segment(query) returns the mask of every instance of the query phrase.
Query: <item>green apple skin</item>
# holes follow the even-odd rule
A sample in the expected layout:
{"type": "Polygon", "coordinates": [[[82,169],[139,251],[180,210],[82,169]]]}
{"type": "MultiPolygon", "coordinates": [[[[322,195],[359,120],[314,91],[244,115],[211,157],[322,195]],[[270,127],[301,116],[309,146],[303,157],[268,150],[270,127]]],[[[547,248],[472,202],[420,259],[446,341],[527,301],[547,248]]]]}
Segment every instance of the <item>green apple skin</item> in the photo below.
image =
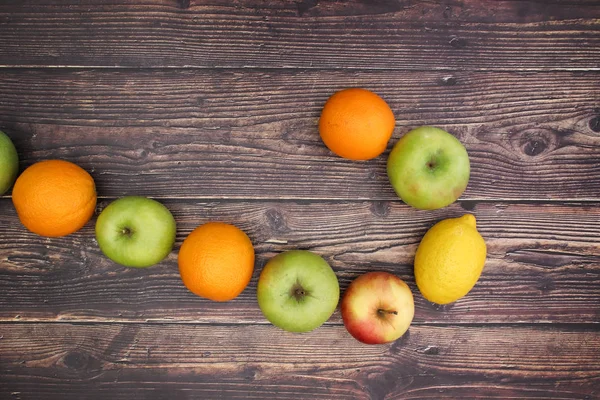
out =
{"type": "Polygon", "coordinates": [[[304,250],[291,250],[277,255],[268,261],[262,271],[258,281],[257,296],[259,306],[265,317],[274,325],[284,330],[292,332],[306,332],[311,331],[320,326],[331,317],[337,306],[340,294],[339,284],[335,273],[326,261],[318,255],[304,250]]]}
{"type": "Polygon", "coordinates": [[[162,261],[171,251],[175,242],[176,232],[176,222],[170,211],[162,204],[152,199],[136,196],[128,196],[116,200],[107,206],[98,217],[95,228],[97,241],[102,252],[109,258],[119,264],[130,267],[148,267],[162,261]]]}
{"type": "Polygon", "coordinates": [[[18,174],[19,165],[18,154],[14,145],[9,137],[4,132],[0,131],[0,195],[2,195],[8,191],[15,181],[18,174]]]}
{"type": "Polygon", "coordinates": [[[411,290],[406,283],[396,276],[386,272],[376,271],[364,274],[355,279],[346,290],[340,306],[342,316],[345,327],[352,336],[361,342],[368,344],[380,344],[392,342],[401,337],[408,329],[414,317],[414,302],[411,290]]]}
{"type": "Polygon", "coordinates": [[[387,171],[390,182],[398,196],[406,203],[418,209],[429,210],[437,209],[450,205],[459,198],[466,188],[470,177],[470,164],[467,152],[461,142],[448,132],[435,127],[424,126],[412,130],[404,135],[396,144],[390,153],[387,164],[387,171]]]}

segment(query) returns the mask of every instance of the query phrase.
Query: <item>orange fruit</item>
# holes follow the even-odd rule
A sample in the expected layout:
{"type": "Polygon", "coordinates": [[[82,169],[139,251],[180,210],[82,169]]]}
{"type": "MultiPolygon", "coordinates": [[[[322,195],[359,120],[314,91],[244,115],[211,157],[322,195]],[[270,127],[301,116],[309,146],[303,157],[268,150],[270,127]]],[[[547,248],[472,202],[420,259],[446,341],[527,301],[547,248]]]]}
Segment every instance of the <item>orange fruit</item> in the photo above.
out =
{"type": "Polygon", "coordinates": [[[386,102],[376,94],[365,89],[357,88],[351,88],[337,92],[328,99],[322,111],[319,123],[320,136],[327,147],[338,156],[353,160],[368,160],[376,157],[385,151],[395,126],[395,119],[392,111],[386,102]]]}
{"type": "Polygon", "coordinates": [[[179,271],[183,282],[190,291],[197,295],[215,301],[226,301],[234,299],[244,290],[250,281],[253,273],[255,257],[253,245],[247,235],[241,230],[235,226],[219,222],[210,222],[198,227],[188,235],[181,246],[178,257],[179,271]]]}
{"type": "Polygon", "coordinates": [[[68,235],[82,228],[90,219],[95,209],[97,197],[93,178],[82,168],[70,162],[59,160],[49,160],[36,163],[27,168],[17,179],[14,185],[12,193],[12,199],[20,220],[25,227],[32,232],[43,236],[56,237],[68,235]]]}

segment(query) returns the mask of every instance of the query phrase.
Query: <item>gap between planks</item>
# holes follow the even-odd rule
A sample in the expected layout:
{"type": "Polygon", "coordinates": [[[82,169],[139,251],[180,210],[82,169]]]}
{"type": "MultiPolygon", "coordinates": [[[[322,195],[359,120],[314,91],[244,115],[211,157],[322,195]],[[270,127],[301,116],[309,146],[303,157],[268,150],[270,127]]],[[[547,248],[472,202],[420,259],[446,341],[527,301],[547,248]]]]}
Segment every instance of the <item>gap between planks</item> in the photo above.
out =
{"type": "MultiPolygon", "coordinates": [[[[328,197],[319,198],[277,197],[240,197],[226,196],[220,197],[204,196],[145,196],[149,198],[159,200],[220,202],[225,203],[248,202],[248,203],[269,202],[293,202],[299,204],[305,204],[318,202],[329,203],[348,203],[371,202],[398,202],[404,204],[399,197],[397,200],[388,198],[354,198],[350,199],[346,198],[328,197]]],[[[455,203],[470,203],[493,204],[497,203],[514,204],[563,204],[572,205],[596,203],[600,203],[600,197],[596,198],[549,199],[527,198],[501,199],[477,198],[456,199],[455,203]]],[[[121,197],[99,195],[96,199],[106,201],[115,200],[121,197]]],[[[12,200],[12,195],[2,195],[0,200],[12,200]]]]}
{"type": "MultiPolygon", "coordinates": [[[[163,325],[167,326],[172,325],[205,326],[232,327],[255,326],[273,326],[268,321],[256,322],[234,322],[230,323],[220,322],[207,322],[171,319],[150,319],[143,321],[132,319],[71,319],[46,319],[34,318],[22,319],[3,320],[0,319],[0,325],[37,324],[60,324],[90,326],[103,325],[163,325]]],[[[600,333],[600,321],[579,323],[568,323],[544,321],[533,322],[527,321],[521,322],[491,322],[479,323],[467,322],[463,323],[459,322],[413,322],[410,326],[421,327],[471,327],[469,328],[488,327],[525,328],[530,327],[563,328],[589,330],[591,328],[596,328],[600,333]]],[[[344,324],[340,322],[325,322],[320,328],[344,326],[344,324]]]]}
{"type": "Polygon", "coordinates": [[[181,66],[177,65],[167,66],[123,66],[89,65],[61,65],[9,64],[0,64],[0,69],[31,70],[65,69],[82,70],[109,70],[142,71],[177,70],[188,71],[199,70],[230,71],[234,70],[246,71],[250,70],[258,72],[281,71],[346,71],[359,72],[363,71],[392,72],[440,72],[457,73],[461,72],[468,73],[482,72],[503,73],[549,73],[572,72],[588,72],[593,73],[600,72],[600,67],[583,67],[579,68],[575,67],[553,68],[549,69],[541,68],[523,68],[508,70],[489,68],[476,68],[436,67],[420,68],[360,67],[317,67],[303,66],[299,67],[295,66],[265,67],[251,65],[245,66],[181,66]]]}

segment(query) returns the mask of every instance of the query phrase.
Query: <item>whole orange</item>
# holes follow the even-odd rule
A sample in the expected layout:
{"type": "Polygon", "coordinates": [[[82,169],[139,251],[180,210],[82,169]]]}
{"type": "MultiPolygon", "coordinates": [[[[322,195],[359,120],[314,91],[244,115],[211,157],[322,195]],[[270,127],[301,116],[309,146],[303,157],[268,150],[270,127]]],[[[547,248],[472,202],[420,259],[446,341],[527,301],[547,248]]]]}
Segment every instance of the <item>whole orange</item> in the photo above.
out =
{"type": "Polygon", "coordinates": [[[20,220],[26,228],[32,232],[43,236],[56,237],[68,235],[82,228],[89,220],[94,212],[97,199],[94,180],[85,170],[73,163],[61,160],[48,160],[36,163],[27,168],[16,180],[12,193],[12,199],[20,220]]]}
{"type": "Polygon", "coordinates": [[[198,227],[188,235],[181,246],[178,257],[179,271],[183,282],[190,291],[197,295],[215,301],[226,301],[234,299],[244,290],[250,281],[253,273],[255,257],[253,245],[247,235],[240,229],[232,225],[219,222],[210,222],[198,227]]]}
{"type": "Polygon", "coordinates": [[[395,119],[392,111],[386,102],[376,94],[365,89],[357,88],[351,88],[337,92],[328,99],[322,111],[319,123],[320,136],[327,147],[338,156],[353,160],[366,160],[374,158],[384,152],[391,137],[395,124],[395,119]]]}

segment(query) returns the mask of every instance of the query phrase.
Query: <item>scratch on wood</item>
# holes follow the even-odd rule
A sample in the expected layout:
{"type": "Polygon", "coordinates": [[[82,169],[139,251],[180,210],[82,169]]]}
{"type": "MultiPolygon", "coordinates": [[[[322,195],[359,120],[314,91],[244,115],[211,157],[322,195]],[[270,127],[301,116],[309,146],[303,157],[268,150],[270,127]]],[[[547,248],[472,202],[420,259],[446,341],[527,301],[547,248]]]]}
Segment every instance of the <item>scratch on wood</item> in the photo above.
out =
{"type": "Polygon", "coordinates": [[[271,244],[288,244],[288,242],[287,240],[279,239],[269,239],[264,242],[264,243],[271,244]]]}
{"type": "Polygon", "coordinates": [[[438,355],[439,353],[439,349],[437,346],[431,345],[427,345],[429,346],[418,348],[414,351],[424,354],[431,355],[438,355]]]}

